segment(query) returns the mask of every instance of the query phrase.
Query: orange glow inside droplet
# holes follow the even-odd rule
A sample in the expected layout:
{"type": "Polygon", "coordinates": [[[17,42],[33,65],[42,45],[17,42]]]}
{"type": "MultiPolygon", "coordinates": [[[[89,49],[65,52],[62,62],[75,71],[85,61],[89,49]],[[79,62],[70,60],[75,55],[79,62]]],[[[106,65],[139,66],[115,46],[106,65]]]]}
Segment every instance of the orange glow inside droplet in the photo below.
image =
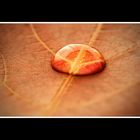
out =
{"type": "Polygon", "coordinates": [[[72,44],[68,45],[59,50],[58,51],[54,57],[52,61],[52,67],[56,70],[60,72],[63,72],[68,74],[77,75],[83,75],[94,74],[103,70],[106,64],[104,59],[101,53],[94,48],[91,48],[90,46],[82,44],[72,44]]]}

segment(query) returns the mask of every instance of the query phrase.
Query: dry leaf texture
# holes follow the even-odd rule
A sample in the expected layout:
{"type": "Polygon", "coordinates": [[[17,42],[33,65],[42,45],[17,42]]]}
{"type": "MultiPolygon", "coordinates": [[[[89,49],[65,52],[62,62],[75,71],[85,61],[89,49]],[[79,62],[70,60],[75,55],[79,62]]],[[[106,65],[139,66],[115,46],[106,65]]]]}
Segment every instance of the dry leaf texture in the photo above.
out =
{"type": "Polygon", "coordinates": [[[140,115],[140,101],[139,103],[140,95],[140,24],[102,24],[104,25],[96,24],[36,24],[32,25],[26,24],[1,24],[0,27],[0,115],[9,116],[21,116],[67,116],[106,116],[113,115],[111,116],[126,115],[140,115]],[[58,71],[53,70],[50,63],[53,55],[55,55],[57,50],[68,44],[87,44],[99,50],[103,55],[106,60],[107,64],[106,68],[100,73],[94,75],[84,76],[73,76],[57,72],[58,71]]]}

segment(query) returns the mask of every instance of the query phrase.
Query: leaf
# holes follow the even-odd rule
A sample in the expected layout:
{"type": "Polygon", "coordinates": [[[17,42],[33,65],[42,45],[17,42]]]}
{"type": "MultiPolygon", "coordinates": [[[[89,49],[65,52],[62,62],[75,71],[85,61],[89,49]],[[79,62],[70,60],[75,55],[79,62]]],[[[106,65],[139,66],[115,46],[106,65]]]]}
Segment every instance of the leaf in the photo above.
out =
{"type": "Polygon", "coordinates": [[[140,79],[140,62],[140,25],[132,24],[104,24],[100,30],[96,30],[99,26],[95,24],[36,24],[32,26],[28,24],[11,25],[7,24],[0,25],[0,69],[0,115],[43,115],[47,116],[52,115],[61,116],[72,116],[115,115],[140,115],[139,91],[140,79]],[[68,44],[74,44],[76,43],[89,44],[99,50],[104,56],[107,62],[107,65],[104,71],[95,75],[83,76],[73,76],[57,72],[51,68],[51,59],[55,52],[62,47],[68,44]]]}

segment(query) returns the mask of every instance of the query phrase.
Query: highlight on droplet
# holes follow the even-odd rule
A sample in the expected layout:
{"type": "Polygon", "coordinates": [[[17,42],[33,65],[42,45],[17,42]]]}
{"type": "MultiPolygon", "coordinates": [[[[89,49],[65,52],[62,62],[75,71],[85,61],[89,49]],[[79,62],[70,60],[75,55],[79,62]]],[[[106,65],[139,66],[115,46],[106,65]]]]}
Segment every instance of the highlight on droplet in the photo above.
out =
{"type": "Polygon", "coordinates": [[[103,70],[106,64],[105,60],[103,56],[98,50],[87,45],[81,44],[71,44],[64,46],[64,47],[57,51],[55,55],[52,60],[52,64],[51,62],[53,68],[58,71],[61,72],[73,75],[83,75],[94,74],[103,70]]]}

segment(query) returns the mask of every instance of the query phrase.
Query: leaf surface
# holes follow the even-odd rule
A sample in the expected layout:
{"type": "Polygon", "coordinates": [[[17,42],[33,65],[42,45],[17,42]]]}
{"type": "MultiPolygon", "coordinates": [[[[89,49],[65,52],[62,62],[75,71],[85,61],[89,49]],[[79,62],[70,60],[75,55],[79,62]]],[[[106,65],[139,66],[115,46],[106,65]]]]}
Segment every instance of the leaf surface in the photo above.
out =
{"type": "Polygon", "coordinates": [[[139,96],[140,84],[140,25],[128,24],[104,24],[95,40],[93,36],[97,28],[97,24],[37,24],[33,25],[33,30],[38,34],[39,39],[35,35],[30,25],[29,24],[11,25],[5,24],[0,26],[0,69],[0,115],[43,115],[47,116],[52,115],[59,116],[74,116],[115,115],[140,115],[140,105],[139,101],[140,95],[139,96]],[[94,47],[100,51],[106,59],[107,63],[105,70],[98,74],[85,76],[70,76],[66,74],[60,73],[52,69],[51,62],[53,55],[47,48],[49,48],[54,53],[59,49],[68,44],[78,44],[76,43],[88,44],[92,47],[94,47]]]}

